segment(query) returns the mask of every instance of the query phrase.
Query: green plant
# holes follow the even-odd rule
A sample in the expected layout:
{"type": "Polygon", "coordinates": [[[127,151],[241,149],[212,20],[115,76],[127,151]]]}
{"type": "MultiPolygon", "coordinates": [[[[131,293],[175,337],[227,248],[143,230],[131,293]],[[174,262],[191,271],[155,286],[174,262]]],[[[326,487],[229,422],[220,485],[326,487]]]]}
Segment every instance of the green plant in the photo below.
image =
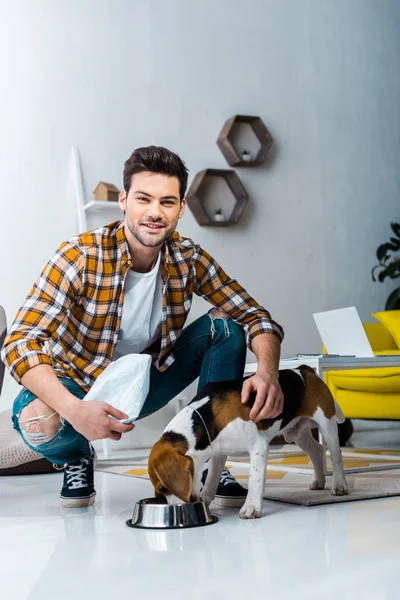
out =
{"type": "MultiPolygon", "coordinates": [[[[400,223],[391,223],[390,225],[395,237],[391,237],[389,242],[382,244],[377,248],[376,255],[379,262],[372,270],[371,273],[373,281],[383,282],[387,276],[393,279],[400,277],[400,255],[393,254],[400,251],[400,223]],[[379,269],[378,275],[376,280],[375,273],[379,269]]],[[[400,310],[400,287],[392,291],[386,302],[385,310],[400,310]]]]}

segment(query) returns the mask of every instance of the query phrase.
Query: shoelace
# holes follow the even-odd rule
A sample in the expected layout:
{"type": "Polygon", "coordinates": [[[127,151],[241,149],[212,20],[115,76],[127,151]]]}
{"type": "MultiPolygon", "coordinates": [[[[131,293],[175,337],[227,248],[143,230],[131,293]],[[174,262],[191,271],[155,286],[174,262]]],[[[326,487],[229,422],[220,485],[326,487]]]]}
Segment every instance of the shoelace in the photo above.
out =
{"type": "Polygon", "coordinates": [[[84,458],[79,465],[67,465],[65,469],[67,480],[67,484],[68,488],[73,489],[77,489],[82,488],[87,486],[87,467],[90,459],[84,458]]]}
{"type": "Polygon", "coordinates": [[[237,484],[236,480],[234,478],[229,471],[230,470],[224,469],[221,475],[220,480],[220,484],[224,485],[237,484]]]}
{"type": "MultiPolygon", "coordinates": [[[[224,486],[232,484],[237,484],[237,482],[231,474],[228,469],[224,468],[220,477],[219,484],[223,485],[224,486]]],[[[203,476],[208,473],[208,467],[203,470],[203,476]]]]}

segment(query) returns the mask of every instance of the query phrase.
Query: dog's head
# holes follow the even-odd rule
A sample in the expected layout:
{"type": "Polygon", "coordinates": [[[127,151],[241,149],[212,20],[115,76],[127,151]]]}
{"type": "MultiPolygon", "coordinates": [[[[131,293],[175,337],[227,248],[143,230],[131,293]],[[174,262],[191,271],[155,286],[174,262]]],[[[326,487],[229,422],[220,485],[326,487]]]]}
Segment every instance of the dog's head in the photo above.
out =
{"type": "Polygon", "coordinates": [[[175,444],[164,441],[162,437],[153,447],[149,456],[148,469],[150,479],[154,487],[156,496],[164,496],[169,504],[177,504],[183,502],[189,503],[191,500],[191,495],[193,483],[194,466],[192,458],[185,455],[180,444],[175,444]]]}

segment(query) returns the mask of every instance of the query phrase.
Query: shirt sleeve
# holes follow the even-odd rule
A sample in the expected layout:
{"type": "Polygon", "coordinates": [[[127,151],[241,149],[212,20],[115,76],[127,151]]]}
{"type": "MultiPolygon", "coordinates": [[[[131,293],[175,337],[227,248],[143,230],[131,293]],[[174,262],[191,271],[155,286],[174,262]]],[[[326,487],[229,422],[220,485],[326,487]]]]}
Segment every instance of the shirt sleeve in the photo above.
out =
{"type": "Polygon", "coordinates": [[[44,351],[43,346],[57,329],[60,323],[67,318],[68,310],[75,296],[79,294],[83,285],[83,276],[85,259],[82,251],[65,241],[58,249],[54,256],[47,264],[34,284],[23,305],[19,310],[4,343],[1,353],[1,359],[19,384],[23,376],[28,370],[40,364],[52,364],[51,358],[44,351]]]}
{"type": "Polygon", "coordinates": [[[271,333],[275,335],[282,341],[284,335],[282,327],[272,319],[268,311],[257,303],[237,281],[230,278],[211,256],[203,249],[198,246],[195,260],[196,274],[196,281],[194,292],[208,301],[216,307],[225,312],[244,329],[245,333],[247,346],[251,349],[251,342],[258,335],[264,333],[271,333]]]}

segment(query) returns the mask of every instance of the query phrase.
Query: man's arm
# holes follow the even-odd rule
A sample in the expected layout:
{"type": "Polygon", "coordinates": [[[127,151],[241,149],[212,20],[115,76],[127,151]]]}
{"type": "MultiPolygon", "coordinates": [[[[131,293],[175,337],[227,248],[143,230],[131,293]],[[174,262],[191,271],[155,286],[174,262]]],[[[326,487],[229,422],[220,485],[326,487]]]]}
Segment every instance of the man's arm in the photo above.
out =
{"type": "Polygon", "coordinates": [[[247,402],[251,391],[256,392],[256,399],[250,415],[255,422],[265,418],[274,418],[282,412],[283,404],[283,396],[279,383],[278,376],[280,349],[280,344],[283,338],[283,331],[280,325],[273,321],[268,311],[257,303],[237,281],[230,278],[209,254],[199,247],[196,262],[196,282],[195,293],[202,296],[212,304],[243,327],[247,345],[256,355],[259,363],[256,374],[244,382],[242,392],[242,402],[247,402]]]}
{"type": "Polygon", "coordinates": [[[264,333],[272,333],[281,342],[284,334],[281,326],[272,319],[268,311],[258,303],[248,293],[236,280],[229,277],[216,261],[204,250],[198,246],[195,260],[196,270],[196,284],[193,292],[201,296],[217,308],[224,312],[244,329],[245,337],[248,348],[253,350],[252,342],[255,338],[264,333]]]}
{"type": "Polygon", "coordinates": [[[134,428],[130,425],[123,425],[109,418],[109,414],[121,420],[128,416],[108,404],[100,402],[83,402],[71,394],[59,380],[53,368],[51,358],[46,353],[43,346],[56,330],[62,321],[68,318],[68,310],[75,297],[81,293],[84,286],[83,278],[85,262],[84,254],[77,248],[65,242],[60,246],[55,255],[48,263],[35,283],[12,325],[1,352],[1,357],[15,379],[34,394],[40,400],[63,417],[79,432],[89,440],[108,438],[119,439],[123,433],[134,428]]]}
{"type": "Polygon", "coordinates": [[[284,399],[279,382],[279,373],[280,341],[274,334],[260,334],[253,339],[252,344],[252,349],[258,360],[258,366],[255,375],[245,381],[243,385],[241,398],[243,403],[248,401],[250,392],[256,391],[256,398],[250,413],[250,418],[256,422],[266,418],[273,418],[277,416],[282,412],[284,399]]]}
{"type": "Polygon", "coordinates": [[[16,381],[20,384],[24,374],[32,368],[42,364],[52,366],[52,360],[45,351],[43,347],[67,316],[70,305],[81,292],[84,284],[83,279],[85,258],[81,251],[68,243],[64,243],[59,248],[56,253],[44,268],[36,281],[12,324],[1,351],[1,358],[16,381]]]}
{"type": "Polygon", "coordinates": [[[75,397],[61,382],[51,366],[45,364],[41,364],[28,370],[22,377],[21,384],[28,389],[39,399],[65,419],[81,434],[90,441],[108,438],[119,440],[122,434],[132,430],[135,425],[120,423],[110,418],[109,414],[118,419],[126,419],[128,415],[104,402],[85,402],[75,397]]]}
{"type": "Polygon", "coordinates": [[[272,334],[261,334],[253,338],[251,346],[253,351],[257,358],[258,365],[257,369],[257,373],[272,373],[278,374],[279,366],[281,344],[279,338],[272,334]]]}

